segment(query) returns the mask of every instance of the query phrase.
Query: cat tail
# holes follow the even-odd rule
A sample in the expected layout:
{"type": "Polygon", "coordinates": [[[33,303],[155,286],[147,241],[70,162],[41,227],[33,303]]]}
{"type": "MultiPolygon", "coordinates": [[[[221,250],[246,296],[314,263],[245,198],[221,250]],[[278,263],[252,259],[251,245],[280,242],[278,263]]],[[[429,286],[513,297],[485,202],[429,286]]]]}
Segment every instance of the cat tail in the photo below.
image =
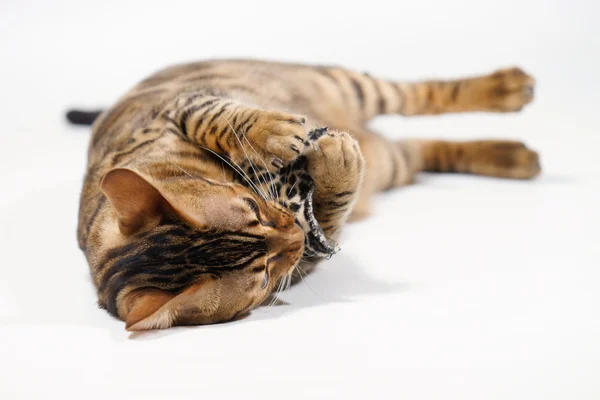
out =
{"type": "Polygon", "coordinates": [[[97,118],[104,110],[87,111],[77,110],[70,110],[66,113],[66,117],[69,122],[76,125],[92,125],[97,118]]]}

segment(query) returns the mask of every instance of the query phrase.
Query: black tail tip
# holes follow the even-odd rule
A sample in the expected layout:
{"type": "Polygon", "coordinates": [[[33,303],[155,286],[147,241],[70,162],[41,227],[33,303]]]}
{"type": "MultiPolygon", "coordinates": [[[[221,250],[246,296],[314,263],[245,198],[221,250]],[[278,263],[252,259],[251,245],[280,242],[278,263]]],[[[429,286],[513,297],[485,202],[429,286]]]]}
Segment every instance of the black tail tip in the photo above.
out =
{"type": "Polygon", "coordinates": [[[66,115],[67,120],[72,124],[81,125],[92,125],[96,119],[102,112],[101,110],[93,111],[69,110],[66,115]]]}

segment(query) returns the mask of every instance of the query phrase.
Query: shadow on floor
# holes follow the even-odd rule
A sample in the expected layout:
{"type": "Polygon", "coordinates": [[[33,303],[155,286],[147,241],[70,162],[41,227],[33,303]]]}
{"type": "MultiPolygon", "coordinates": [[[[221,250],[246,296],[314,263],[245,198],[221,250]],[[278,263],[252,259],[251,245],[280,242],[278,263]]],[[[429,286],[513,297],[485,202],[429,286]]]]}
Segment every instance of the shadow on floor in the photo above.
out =
{"type": "Polygon", "coordinates": [[[329,260],[324,261],[317,266],[316,270],[288,290],[278,294],[279,304],[270,307],[264,306],[255,309],[246,317],[240,320],[216,325],[192,327],[178,327],[165,330],[133,333],[129,337],[138,340],[153,340],[179,332],[194,329],[224,329],[232,325],[249,324],[264,320],[278,318],[310,307],[322,307],[335,303],[343,303],[357,301],[364,297],[406,292],[410,289],[410,284],[403,282],[385,282],[373,279],[365,272],[365,268],[355,263],[341,253],[329,260]]]}

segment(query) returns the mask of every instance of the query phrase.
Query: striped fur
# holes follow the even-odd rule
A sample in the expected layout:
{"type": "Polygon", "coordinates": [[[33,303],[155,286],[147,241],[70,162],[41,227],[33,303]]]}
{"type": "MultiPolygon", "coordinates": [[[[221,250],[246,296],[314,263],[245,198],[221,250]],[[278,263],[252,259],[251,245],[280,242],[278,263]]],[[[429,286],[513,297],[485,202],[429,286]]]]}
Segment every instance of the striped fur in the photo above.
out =
{"type": "MultiPolygon", "coordinates": [[[[95,120],[88,156],[89,160],[81,198],[78,233],[79,244],[88,258],[100,305],[125,322],[130,330],[164,328],[174,325],[215,323],[240,317],[266,299],[269,294],[288,282],[305,249],[304,232],[293,214],[298,202],[281,200],[279,191],[296,194],[294,185],[269,180],[301,158],[314,185],[312,211],[327,238],[336,239],[342,225],[350,216],[358,218],[369,213],[369,201],[374,193],[411,182],[418,171],[471,173],[510,178],[533,178],[540,170],[537,154],[518,142],[498,141],[457,142],[410,140],[392,142],[366,129],[369,119],[382,114],[420,115],[477,111],[502,112],[518,111],[532,100],[534,80],[518,68],[504,69],[490,75],[449,81],[395,82],[341,68],[242,60],[224,60],[185,64],[164,69],[139,83],[95,120]],[[327,126],[330,130],[309,146],[308,131],[327,126]]],[[[81,124],[89,115],[72,114],[81,124]]]]}

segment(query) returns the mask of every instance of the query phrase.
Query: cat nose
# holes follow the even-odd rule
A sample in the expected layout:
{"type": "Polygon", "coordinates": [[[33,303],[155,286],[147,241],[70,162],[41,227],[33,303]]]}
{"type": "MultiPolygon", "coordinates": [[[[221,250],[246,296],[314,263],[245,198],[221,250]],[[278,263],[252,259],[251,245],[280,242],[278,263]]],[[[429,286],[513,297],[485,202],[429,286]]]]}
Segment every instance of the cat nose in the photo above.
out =
{"type": "Polygon", "coordinates": [[[290,244],[298,245],[299,244],[303,244],[304,242],[305,237],[303,229],[298,225],[294,224],[289,230],[288,235],[289,240],[288,238],[290,244]]]}
{"type": "Polygon", "coordinates": [[[304,243],[304,231],[297,225],[293,224],[292,226],[284,231],[275,231],[270,239],[273,245],[280,248],[291,248],[297,249],[301,247],[304,243]]]}
{"type": "Polygon", "coordinates": [[[294,226],[293,232],[290,233],[288,237],[287,250],[287,257],[290,264],[295,265],[297,261],[302,255],[304,248],[305,236],[303,230],[294,226]]]}

